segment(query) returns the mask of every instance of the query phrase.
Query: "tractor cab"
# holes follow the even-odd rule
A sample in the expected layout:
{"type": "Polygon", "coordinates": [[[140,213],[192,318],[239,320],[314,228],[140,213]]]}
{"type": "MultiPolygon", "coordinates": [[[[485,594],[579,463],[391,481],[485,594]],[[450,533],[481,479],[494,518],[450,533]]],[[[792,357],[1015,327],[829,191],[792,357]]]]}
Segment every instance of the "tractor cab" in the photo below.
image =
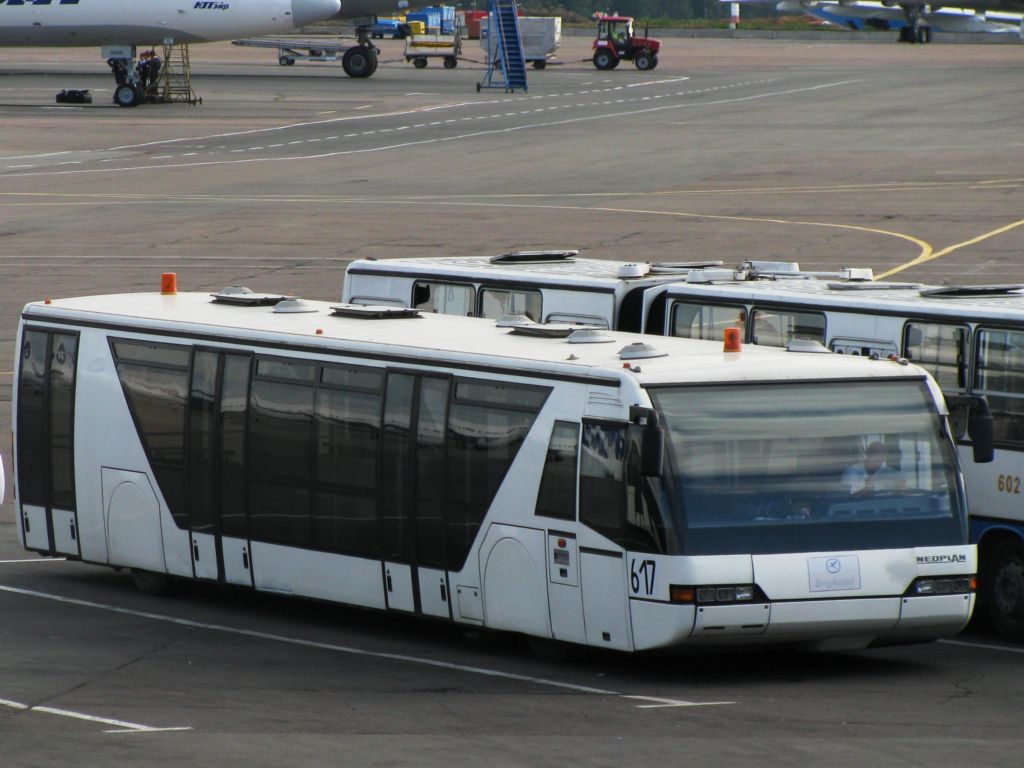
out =
{"type": "Polygon", "coordinates": [[[598,29],[597,40],[606,41],[620,52],[625,49],[627,41],[633,38],[633,25],[634,19],[630,17],[607,16],[598,18],[598,29]]]}
{"type": "Polygon", "coordinates": [[[614,69],[621,60],[632,60],[639,70],[652,70],[657,64],[657,56],[661,43],[657,39],[634,36],[633,17],[599,14],[594,14],[598,26],[596,38],[593,43],[594,54],[593,59],[595,67],[600,70],[614,69]]]}

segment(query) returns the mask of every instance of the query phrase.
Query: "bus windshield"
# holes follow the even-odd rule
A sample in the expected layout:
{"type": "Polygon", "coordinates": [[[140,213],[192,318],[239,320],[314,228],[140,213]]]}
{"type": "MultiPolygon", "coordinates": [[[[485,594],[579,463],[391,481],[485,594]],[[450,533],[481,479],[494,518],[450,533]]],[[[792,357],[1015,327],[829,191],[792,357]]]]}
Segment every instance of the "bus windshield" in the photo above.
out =
{"type": "Polygon", "coordinates": [[[967,527],[952,444],[924,382],[908,380],[651,388],[650,394],[664,421],[669,445],[667,468],[671,515],[685,554],[769,553],[875,549],[967,543],[967,527]]]}

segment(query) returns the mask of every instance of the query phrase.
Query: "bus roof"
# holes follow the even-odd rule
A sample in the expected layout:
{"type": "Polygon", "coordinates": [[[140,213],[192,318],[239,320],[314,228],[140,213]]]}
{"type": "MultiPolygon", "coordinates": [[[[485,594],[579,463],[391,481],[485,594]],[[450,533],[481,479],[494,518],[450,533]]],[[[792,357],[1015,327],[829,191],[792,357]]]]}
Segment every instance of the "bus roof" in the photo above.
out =
{"type": "Polygon", "coordinates": [[[541,374],[557,377],[597,379],[614,385],[631,379],[641,385],[683,383],[926,377],[916,366],[823,354],[806,354],[746,345],[740,353],[726,353],[718,342],[601,331],[605,343],[571,343],[565,338],[542,338],[515,333],[492,320],[433,314],[384,319],[338,316],[333,309],[340,305],[318,301],[299,301],[301,311],[283,312],[273,306],[244,306],[214,301],[209,293],[139,293],[80,297],[31,303],[24,308],[23,322],[52,322],[119,332],[135,332],[227,344],[264,345],[328,354],[340,352],[370,358],[401,361],[405,364],[437,364],[484,369],[506,369],[508,373],[541,374]],[[620,356],[620,350],[635,344],[649,344],[662,356],[628,359],[620,356]]]}
{"type": "Polygon", "coordinates": [[[1024,320],[1024,295],[1019,286],[927,286],[918,284],[877,281],[835,281],[796,278],[790,279],[695,283],[676,282],[666,292],[672,296],[694,296],[768,303],[775,300],[805,304],[818,309],[824,308],[823,297],[827,296],[827,307],[841,311],[845,308],[861,311],[866,308],[877,312],[913,316],[947,316],[954,320],[974,319],[995,321],[1024,320]]]}
{"type": "Polygon", "coordinates": [[[620,285],[655,285],[684,279],[690,269],[702,266],[709,266],[709,262],[649,264],[642,262],[634,262],[581,258],[570,255],[547,260],[541,259],[505,260],[501,257],[474,256],[466,257],[420,257],[354,261],[347,267],[346,274],[364,274],[416,276],[441,281],[446,279],[483,281],[492,280],[522,283],[538,283],[552,287],[568,286],[608,288],[612,289],[620,285]],[[557,278],[557,285],[550,282],[552,278],[557,278]]]}

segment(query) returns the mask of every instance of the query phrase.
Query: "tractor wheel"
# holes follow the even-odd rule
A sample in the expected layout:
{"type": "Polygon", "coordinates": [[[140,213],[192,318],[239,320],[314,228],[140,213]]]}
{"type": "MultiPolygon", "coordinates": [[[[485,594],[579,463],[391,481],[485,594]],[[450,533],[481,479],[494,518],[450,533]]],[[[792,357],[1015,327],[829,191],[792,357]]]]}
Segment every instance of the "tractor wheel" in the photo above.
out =
{"type": "Polygon", "coordinates": [[[599,70],[613,70],[618,63],[618,59],[607,49],[597,49],[593,56],[593,62],[595,67],[599,70]]]}
{"type": "Polygon", "coordinates": [[[370,76],[376,68],[376,55],[369,47],[358,45],[348,49],[344,54],[342,60],[342,65],[346,74],[354,78],[365,78],[370,76]]]}
{"type": "Polygon", "coordinates": [[[643,71],[651,70],[656,65],[652,54],[648,52],[639,52],[634,59],[634,64],[637,69],[643,71]]]}
{"type": "Polygon", "coordinates": [[[658,63],[658,59],[657,54],[652,54],[652,58],[651,56],[652,61],[650,69],[652,70],[656,68],[658,63]]]}

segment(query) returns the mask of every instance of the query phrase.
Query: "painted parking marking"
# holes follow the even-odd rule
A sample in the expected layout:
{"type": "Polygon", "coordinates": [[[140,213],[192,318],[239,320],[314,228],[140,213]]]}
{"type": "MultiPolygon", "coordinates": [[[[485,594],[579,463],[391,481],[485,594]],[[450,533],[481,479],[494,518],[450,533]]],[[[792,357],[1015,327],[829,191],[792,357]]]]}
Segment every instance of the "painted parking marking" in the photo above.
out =
{"type": "Polygon", "coordinates": [[[191,726],[160,727],[146,725],[110,718],[106,718],[65,709],[38,705],[34,706],[11,700],[0,699],[0,705],[17,710],[48,714],[113,726],[115,728],[103,730],[107,733],[131,733],[154,732],[183,731],[193,730],[191,726]]]}
{"type": "MultiPolygon", "coordinates": [[[[162,614],[135,610],[112,605],[4,585],[0,585],[0,592],[55,601],[63,604],[89,608],[186,627],[218,632],[256,639],[289,644],[296,646],[336,652],[356,656],[387,660],[461,672],[488,677],[522,682],[584,694],[596,695],[651,702],[658,706],[708,706],[731,705],[737,702],[685,702],[678,700],[636,695],[540,677],[404,654],[371,650],[247,629],[220,624],[214,624],[162,614]]],[[[637,708],[653,708],[652,704],[643,704],[637,708]]]]}

